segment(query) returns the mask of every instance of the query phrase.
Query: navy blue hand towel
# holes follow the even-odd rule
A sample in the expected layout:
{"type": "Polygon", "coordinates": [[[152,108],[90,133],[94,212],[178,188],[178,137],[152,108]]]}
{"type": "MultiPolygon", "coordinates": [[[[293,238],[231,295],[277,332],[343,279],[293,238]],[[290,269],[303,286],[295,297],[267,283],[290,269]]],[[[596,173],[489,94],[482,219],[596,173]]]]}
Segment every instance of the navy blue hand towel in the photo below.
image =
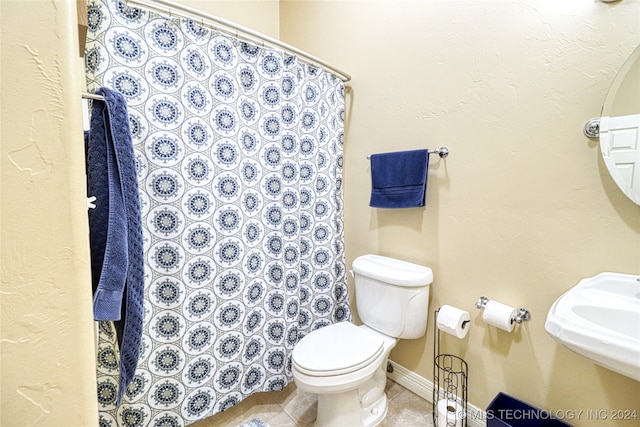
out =
{"type": "Polygon", "coordinates": [[[426,187],[429,153],[427,149],[375,154],[371,155],[372,192],[369,206],[379,208],[409,208],[425,206],[426,187]]]}
{"type": "Polygon", "coordinates": [[[120,93],[101,87],[95,92],[105,98],[104,102],[94,101],[92,110],[90,129],[87,144],[87,177],[88,195],[96,197],[96,208],[89,212],[92,279],[94,290],[94,319],[118,321],[116,325],[120,347],[120,369],[118,405],[134,375],[137,366],[143,326],[144,272],[143,240],[135,158],[130,130],[126,101],[120,93]]]}

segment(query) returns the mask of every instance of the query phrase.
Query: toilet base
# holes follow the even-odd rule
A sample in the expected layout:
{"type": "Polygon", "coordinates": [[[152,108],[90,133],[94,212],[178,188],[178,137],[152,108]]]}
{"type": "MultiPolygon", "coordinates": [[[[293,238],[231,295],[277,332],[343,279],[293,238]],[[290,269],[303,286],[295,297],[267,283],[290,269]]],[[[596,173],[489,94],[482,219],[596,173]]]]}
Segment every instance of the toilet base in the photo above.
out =
{"type": "Polygon", "coordinates": [[[360,394],[360,416],[362,421],[362,425],[366,427],[372,427],[377,425],[383,420],[386,415],[388,407],[387,397],[385,393],[386,378],[386,374],[385,370],[380,368],[377,371],[375,376],[367,383],[363,387],[359,388],[359,393],[365,392],[365,395],[360,394]]]}
{"type": "Polygon", "coordinates": [[[360,409],[358,394],[357,390],[352,390],[342,393],[318,395],[317,420],[316,418],[315,427],[329,427],[352,426],[362,426],[359,409],[360,409]]]}
{"type": "Polygon", "coordinates": [[[388,404],[386,395],[383,393],[375,402],[368,407],[361,409],[361,419],[364,427],[372,427],[377,425],[381,423],[387,414],[388,404]]]}
{"type": "Polygon", "coordinates": [[[388,403],[385,391],[386,379],[386,371],[380,367],[373,376],[358,388],[338,393],[318,394],[317,420],[314,427],[373,427],[381,423],[387,413],[388,403]]]}
{"type": "Polygon", "coordinates": [[[387,398],[383,392],[374,402],[364,408],[361,404],[359,390],[352,390],[343,393],[318,395],[317,419],[315,423],[315,427],[342,427],[346,426],[355,427],[373,427],[381,423],[387,412],[387,398]]]}

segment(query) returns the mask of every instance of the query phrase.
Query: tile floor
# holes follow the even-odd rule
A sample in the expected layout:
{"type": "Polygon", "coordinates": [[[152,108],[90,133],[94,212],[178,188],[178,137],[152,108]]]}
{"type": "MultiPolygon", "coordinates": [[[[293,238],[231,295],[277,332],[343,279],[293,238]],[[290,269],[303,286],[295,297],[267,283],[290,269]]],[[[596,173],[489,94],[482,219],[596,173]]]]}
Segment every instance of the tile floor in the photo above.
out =
{"type": "MultiPolygon", "coordinates": [[[[312,395],[297,390],[294,383],[290,383],[282,392],[256,393],[235,406],[224,412],[190,425],[194,427],[235,427],[254,418],[258,418],[272,427],[312,427],[316,416],[316,398],[312,395]]],[[[395,382],[387,380],[386,393],[389,400],[388,412],[380,427],[416,427],[433,426],[432,415],[432,405],[428,402],[395,382]]]]}

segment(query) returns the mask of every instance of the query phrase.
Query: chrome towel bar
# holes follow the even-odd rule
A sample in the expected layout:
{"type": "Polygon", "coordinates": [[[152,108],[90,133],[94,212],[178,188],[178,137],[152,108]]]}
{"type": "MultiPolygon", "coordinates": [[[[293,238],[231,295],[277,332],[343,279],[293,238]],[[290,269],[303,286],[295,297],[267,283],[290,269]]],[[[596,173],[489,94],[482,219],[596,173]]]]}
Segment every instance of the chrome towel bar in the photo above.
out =
{"type": "MultiPolygon", "coordinates": [[[[447,146],[443,146],[433,150],[429,150],[429,154],[437,154],[442,158],[446,158],[449,154],[449,150],[447,146]]],[[[367,155],[367,159],[371,159],[371,155],[367,155]]]]}

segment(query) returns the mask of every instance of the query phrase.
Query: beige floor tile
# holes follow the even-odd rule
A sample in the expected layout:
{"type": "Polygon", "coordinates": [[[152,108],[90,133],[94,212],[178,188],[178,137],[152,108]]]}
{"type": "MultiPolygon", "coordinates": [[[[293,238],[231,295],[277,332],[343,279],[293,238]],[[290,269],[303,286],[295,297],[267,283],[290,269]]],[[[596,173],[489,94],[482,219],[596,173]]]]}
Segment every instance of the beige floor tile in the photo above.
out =
{"type": "Polygon", "coordinates": [[[420,427],[433,425],[432,414],[432,405],[415,394],[405,389],[404,389],[389,401],[388,412],[380,427],[420,427]]]}
{"type": "Polygon", "coordinates": [[[387,397],[388,401],[393,399],[399,394],[406,389],[402,386],[393,381],[389,380],[388,379],[385,388],[385,393],[387,397]]]}
{"type": "Polygon", "coordinates": [[[289,395],[282,405],[283,410],[296,422],[298,426],[303,426],[312,425],[316,418],[317,414],[317,396],[313,394],[303,392],[297,389],[289,395]]]}

